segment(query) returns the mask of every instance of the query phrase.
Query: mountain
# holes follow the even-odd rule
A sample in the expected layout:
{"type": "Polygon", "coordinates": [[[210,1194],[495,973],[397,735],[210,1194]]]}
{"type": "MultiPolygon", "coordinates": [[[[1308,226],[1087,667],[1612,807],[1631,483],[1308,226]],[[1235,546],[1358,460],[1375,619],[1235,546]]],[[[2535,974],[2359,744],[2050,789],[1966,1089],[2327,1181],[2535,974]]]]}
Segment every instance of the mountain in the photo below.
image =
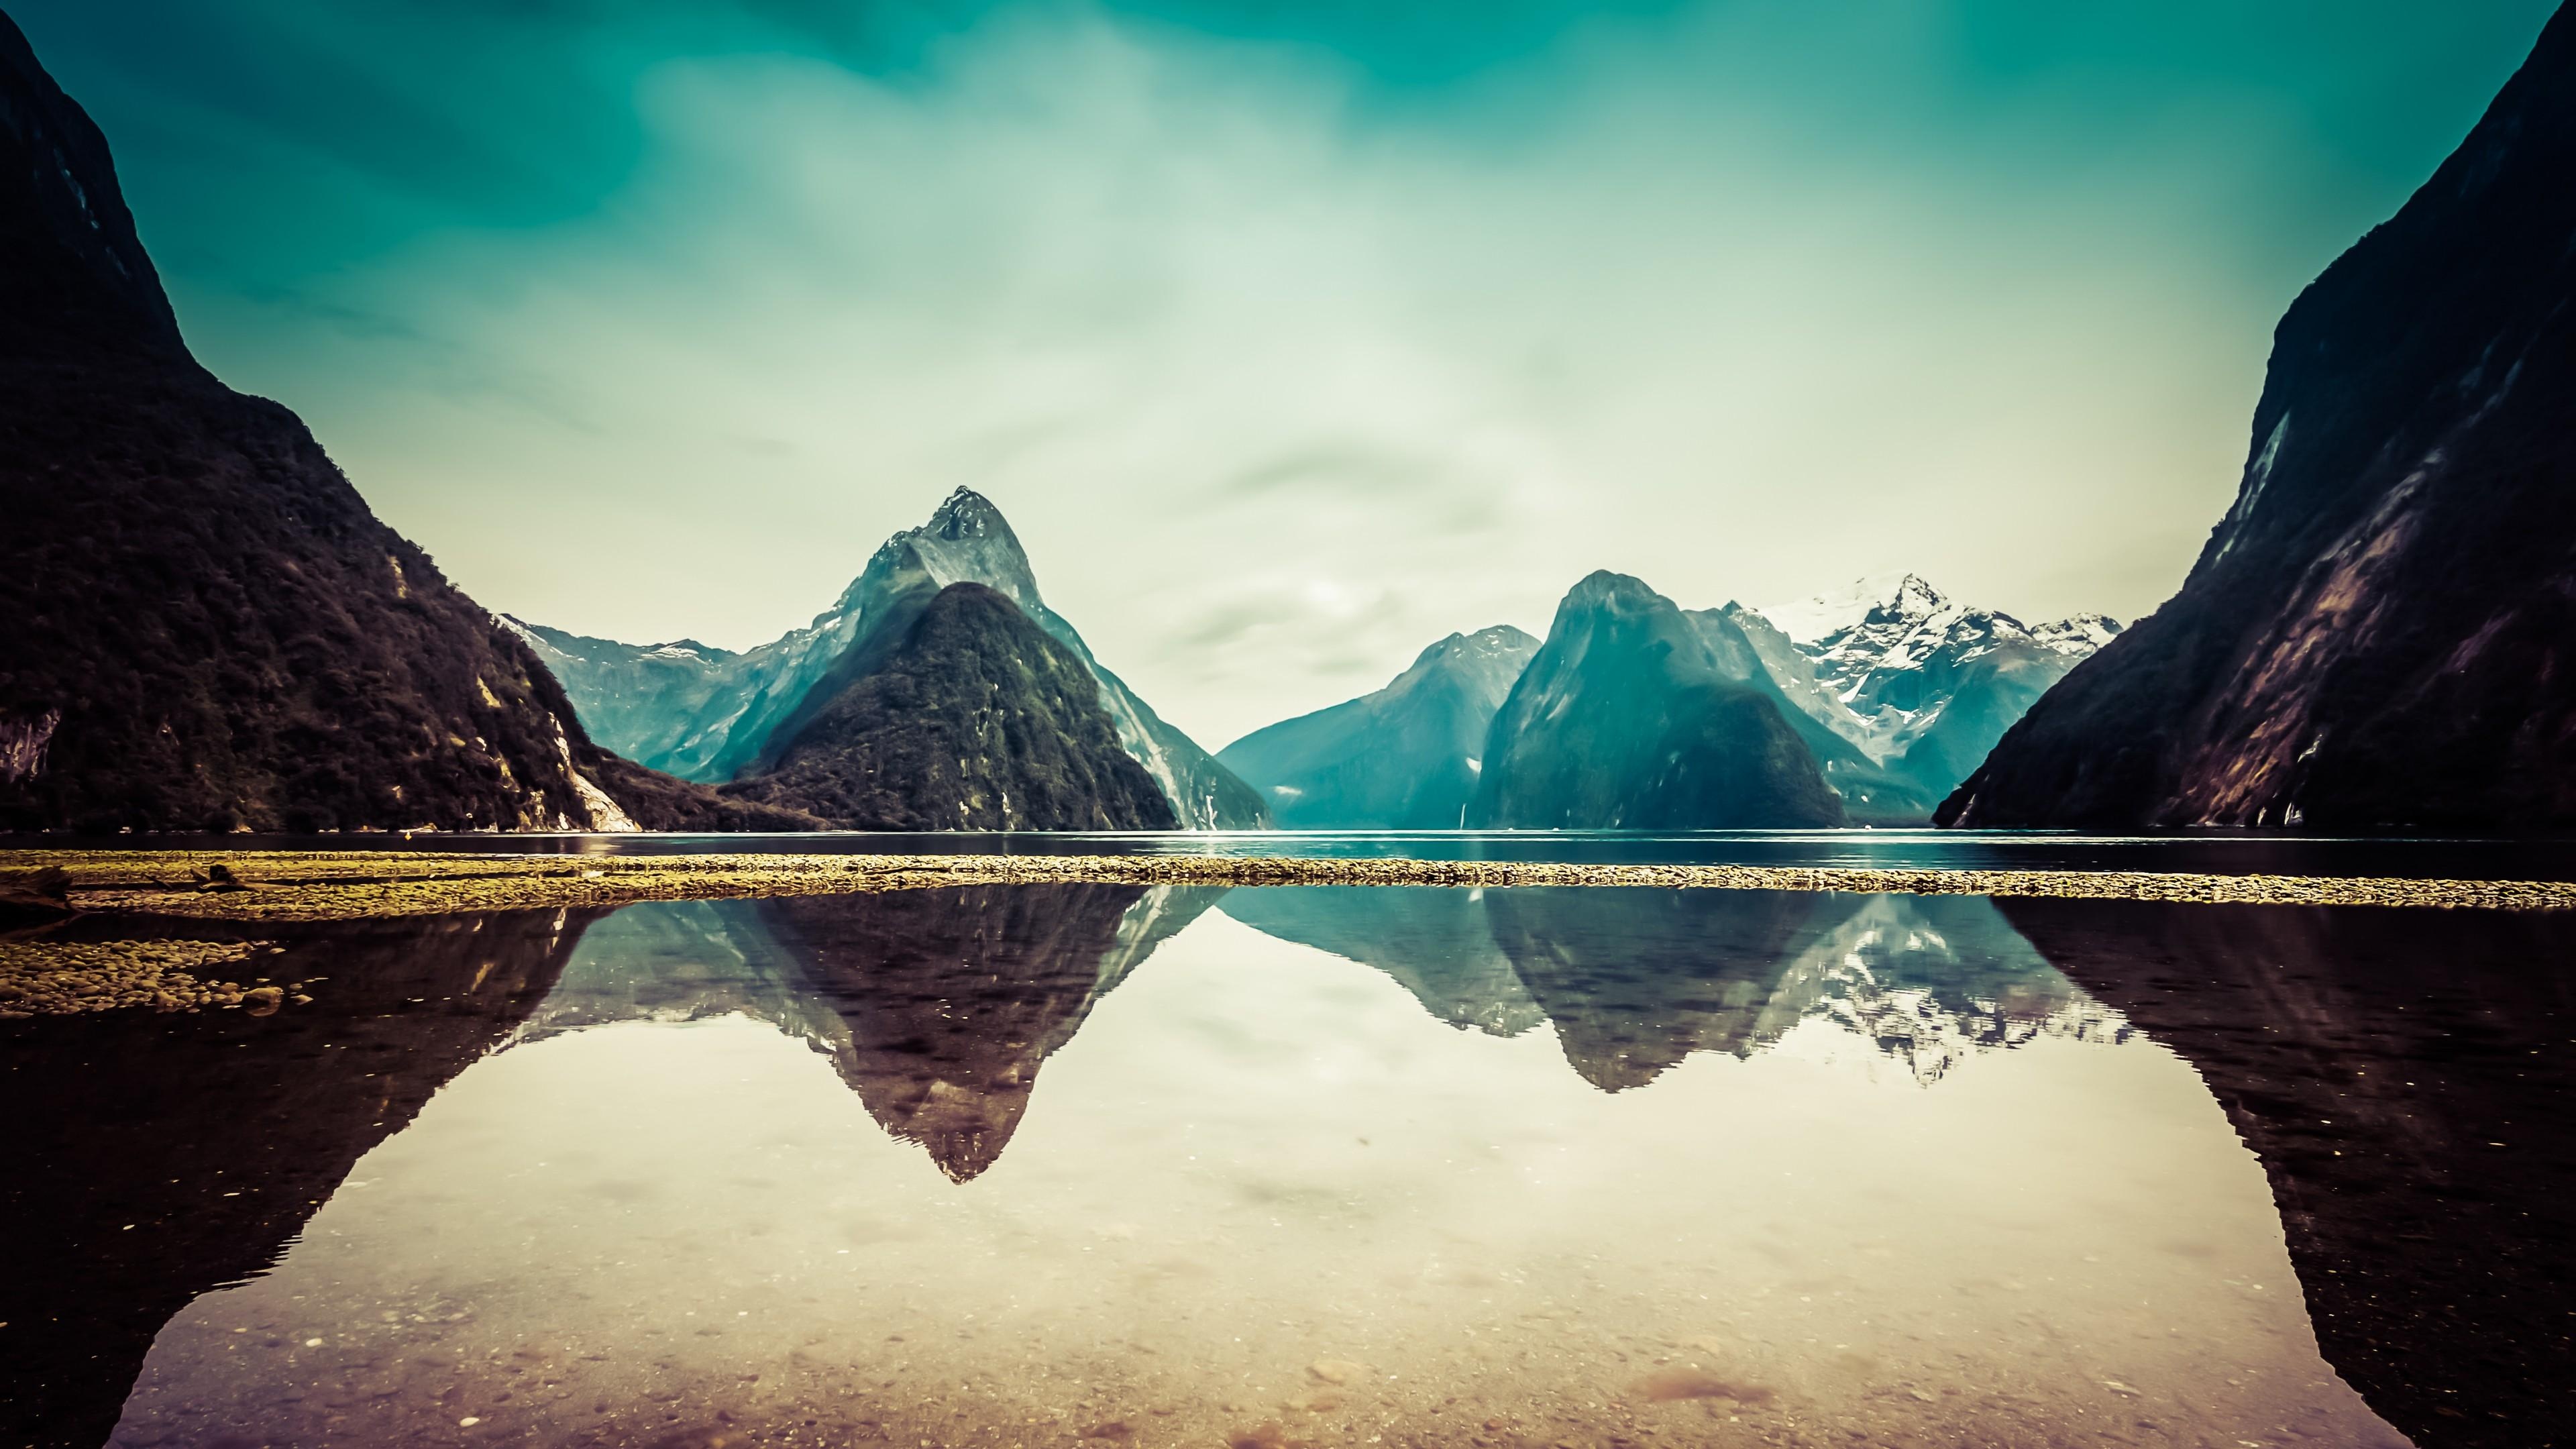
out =
{"type": "Polygon", "coordinates": [[[1792,828],[1843,824],[1843,804],[1819,771],[1815,757],[1770,694],[1747,684],[1676,605],[1634,578],[1603,571],[1583,579],[1560,603],[1546,641],[1519,677],[1490,727],[1479,784],[1466,813],[1470,826],[1514,828],[1792,828]]]}
{"type": "MultiPolygon", "coordinates": [[[[1759,611],[1739,603],[1685,613],[1716,676],[1768,699],[1801,741],[1854,824],[1922,823],[2045,690],[2122,629],[2098,613],[2028,627],[2006,614],[1952,603],[1917,575],[1906,574],[1759,611]]],[[[1501,625],[1472,636],[1453,635],[1429,647],[1404,674],[1380,691],[1255,732],[1220,751],[1219,760],[1261,791],[1288,828],[1436,828],[1464,823],[1484,758],[1486,731],[1538,645],[1521,631],[1501,625]]]]}
{"type": "Polygon", "coordinates": [[[192,359],[126,208],[102,135],[43,70],[16,27],[0,16],[0,517],[0,769],[0,829],[625,829],[743,821],[793,829],[813,823],[649,775],[593,746],[551,676],[509,631],[443,578],[427,555],[380,522],[291,411],[229,390],[192,359]]]}
{"type": "Polygon", "coordinates": [[[1941,810],[1942,823],[1971,826],[2289,825],[2336,831],[2564,826],[2576,822],[2576,369],[2576,79],[2576,16],[2562,9],[2462,145],[2390,221],[2369,232],[2304,291],[2280,322],[2237,496],[2174,598],[2077,668],[2030,711],[1941,810]]]}
{"type": "Polygon", "coordinates": [[[843,656],[850,675],[830,674],[809,693],[812,710],[790,718],[775,760],[725,791],[746,799],[810,812],[842,828],[880,830],[1168,830],[1177,824],[1170,805],[1144,767],[1121,749],[1094,677],[1073,652],[1047,635],[1007,598],[982,584],[955,583],[938,590],[911,619],[876,631],[890,646],[881,658],[864,646],[843,656]]]}
{"type": "Polygon", "coordinates": [[[2120,623],[2100,614],[2083,614],[2031,627],[2004,613],[1955,603],[1914,573],[1860,581],[1847,589],[1757,611],[1734,603],[1721,611],[1752,637],[1767,669],[1792,705],[1852,746],[1889,780],[1890,788],[1919,804],[1912,817],[1921,820],[1981,762],[1998,739],[2059,679],[2122,631],[2120,623]]]}
{"type": "Polygon", "coordinates": [[[982,584],[1009,600],[1092,672],[1122,747],[1153,776],[1185,829],[1259,829],[1271,823],[1262,799],[1179,730],[1165,722],[1113,673],[1100,666],[1071,624],[1044,605],[1024,550],[998,509],[980,495],[961,487],[922,526],[889,537],[831,609],[776,641],[736,654],[687,641],[641,646],[578,636],[519,621],[508,621],[560,677],[585,723],[613,748],[685,779],[714,783],[736,779],[786,743],[782,730],[851,651],[864,648],[925,584],[933,590],[962,582],[982,584]]]}
{"type": "Polygon", "coordinates": [[[1283,829],[1450,829],[1461,825],[1481,767],[1487,730],[1540,642],[1515,627],[1498,625],[1470,635],[1452,634],[1425,649],[1401,675],[1374,693],[1258,730],[1220,751],[1217,760],[1260,792],[1283,829]]]}

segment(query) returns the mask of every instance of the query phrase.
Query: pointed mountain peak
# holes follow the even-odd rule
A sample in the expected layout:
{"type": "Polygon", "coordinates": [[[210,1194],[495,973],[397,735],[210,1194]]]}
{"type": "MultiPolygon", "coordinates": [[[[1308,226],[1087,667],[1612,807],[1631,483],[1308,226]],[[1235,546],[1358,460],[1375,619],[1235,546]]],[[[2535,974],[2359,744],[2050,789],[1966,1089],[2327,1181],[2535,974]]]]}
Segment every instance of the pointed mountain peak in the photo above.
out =
{"type": "Polygon", "coordinates": [[[1569,611],[1643,607],[1659,602],[1670,603],[1645,583],[1636,577],[1605,570],[1597,570],[1577,583],[1562,600],[1559,610],[1560,617],[1569,611]]]}
{"type": "Polygon", "coordinates": [[[953,491],[921,526],[894,534],[875,551],[863,572],[846,588],[833,612],[846,613],[880,596],[903,571],[916,566],[937,589],[958,582],[975,582],[993,588],[1033,615],[1044,608],[1027,554],[999,508],[981,494],[962,486],[953,491]]]}
{"type": "Polygon", "coordinates": [[[186,354],[174,316],[124,200],[106,140],[84,110],[58,87],[10,17],[0,13],[0,246],[12,260],[0,273],[0,334],[21,348],[35,343],[47,350],[141,347],[162,354],[186,354]]]}
{"type": "Polygon", "coordinates": [[[946,539],[980,537],[995,533],[1009,536],[1011,531],[1000,510],[988,498],[969,488],[960,485],[945,499],[920,531],[946,539]]]}
{"type": "Polygon", "coordinates": [[[1905,572],[1876,575],[1793,603],[1762,607],[1758,611],[1791,640],[1809,646],[1870,620],[1921,619],[1947,607],[1950,601],[1919,574],[1905,572]]]}
{"type": "Polygon", "coordinates": [[[1488,627],[1473,634],[1453,633],[1431,644],[1419,653],[1410,668],[1417,669],[1445,658],[1464,658],[1481,659],[1502,656],[1525,657],[1536,650],[1540,641],[1514,626],[1503,624],[1488,627]]]}

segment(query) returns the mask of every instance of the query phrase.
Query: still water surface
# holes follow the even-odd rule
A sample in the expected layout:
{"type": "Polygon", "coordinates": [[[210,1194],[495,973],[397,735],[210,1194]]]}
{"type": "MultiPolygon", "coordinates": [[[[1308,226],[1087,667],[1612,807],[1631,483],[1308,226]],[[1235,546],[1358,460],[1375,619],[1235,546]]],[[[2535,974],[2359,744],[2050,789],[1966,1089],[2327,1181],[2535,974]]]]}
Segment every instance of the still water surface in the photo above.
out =
{"type": "MultiPolygon", "coordinates": [[[[137,1218],[167,1246],[219,1219],[283,1251],[192,1283],[187,1261],[133,1269],[127,1229],[102,1221],[74,1251],[123,1268],[61,1290],[50,1312],[71,1341],[101,1292],[140,1307],[124,1343],[93,1333],[96,1433],[118,1444],[1068,1445],[2397,1444],[2420,1442],[2549,1442],[2544,1361],[2388,1372],[2380,1340],[2425,1330],[2370,1242],[2461,1174],[2446,1154],[2463,1111],[2484,1131],[2527,1099],[2378,1103],[2342,1131],[2298,1096],[2430,1054],[2355,1019],[2408,1004],[2310,978],[2393,943],[2437,913],[2015,907],[1977,899],[1661,891],[1045,886],[633,906],[594,918],[535,913],[320,929],[288,946],[323,982],[305,1013],[121,1027],[48,1076],[181,1074],[128,1107],[201,1144],[172,1181],[57,1209],[137,1218]],[[2331,1074],[2265,1054],[2318,1021],[2363,1032],[2331,1074]],[[2329,1202],[2345,1150],[2398,1177],[2352,1225],[2329,1202]],[[2301,1278],[2351,1272],[2366,1317],[2301,1278]],[[2221,1021],[2172,1014],[2185,976],[2221,1021]]],[[[2567,926],[2453,914],[2426,925],[2453,981],[2502,964],[2558,973],[2567,926]]],[[[65,1135],[56,1169],[110,1179],[141,1140],[65,1135]]],[[[2566,1035],[2566,987],[2559,975],[2518,1006],[2519,1029],[2566,1035]]],[[[2427,1248],[2417,1297],[2458,1299],[2461,1269],[2427,1248]]],[[[2565,1307],[2536,1285],[2529,1360],[2565,1307]]],[[[2545,1177],[2568,1160],[2555,1140],[2515,1164],[2545,1177]]]]}

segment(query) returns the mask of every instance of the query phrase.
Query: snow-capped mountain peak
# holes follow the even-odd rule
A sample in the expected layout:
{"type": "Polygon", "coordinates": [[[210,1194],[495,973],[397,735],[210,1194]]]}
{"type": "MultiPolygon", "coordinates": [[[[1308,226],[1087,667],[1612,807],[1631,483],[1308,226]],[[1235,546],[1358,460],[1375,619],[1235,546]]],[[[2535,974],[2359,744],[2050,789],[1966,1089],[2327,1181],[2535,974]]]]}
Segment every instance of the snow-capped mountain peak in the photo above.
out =
{"type": "Polygon", "coordinates": [[[1885,622],[1926,617],[1946,607],[1949,601],[1921,576],[1909,572],[1876,575],[1791,603],[1762,607],[1757,611],[1799,646],[1806,647],[1875,619],[1885,622]]]}
{"type": "Polygon", "coordinates": [[[2123,630],[2123,625],[2103,614],[2087,612],[2064,619],[2031,627],[2030,634],[2037,642],[2057,652],[2081,659],[2095,652],[2123,630]]]}

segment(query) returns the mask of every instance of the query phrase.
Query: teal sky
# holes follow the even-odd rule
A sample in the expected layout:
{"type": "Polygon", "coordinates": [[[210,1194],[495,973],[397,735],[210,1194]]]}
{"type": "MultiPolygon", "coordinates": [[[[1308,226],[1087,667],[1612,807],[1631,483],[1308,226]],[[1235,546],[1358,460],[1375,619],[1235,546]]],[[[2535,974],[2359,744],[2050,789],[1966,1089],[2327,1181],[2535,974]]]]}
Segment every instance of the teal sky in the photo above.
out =
{"type": "Polygon", "coordinates": [[[963,483],[993,495],[1028,542],[1049,598],[1155,705],[1208,743],[1377,685],[1439,634],[1507,621],[1542,630],[1559,593],[1596,566],[1632,571],[1688,606],[1773,601],[1908,567],[1955,595],[2038,619],[2090,607],[2132,617],[2167,597],[2234,489],[2272,323],[2304,283],[2431,173],[2526,52],[2552,6],[2539,0],[2059,3],[2030,0],[1493,0],[1471,5],[1156,0],[1128,5],[645,0],[19,1],[9,12],[110,137],[129,196],[198,354],[231,383],[296,407],[377,508],[489,606],[586,633],[751,645],[824,608],[877,542],[963,483]]]}

